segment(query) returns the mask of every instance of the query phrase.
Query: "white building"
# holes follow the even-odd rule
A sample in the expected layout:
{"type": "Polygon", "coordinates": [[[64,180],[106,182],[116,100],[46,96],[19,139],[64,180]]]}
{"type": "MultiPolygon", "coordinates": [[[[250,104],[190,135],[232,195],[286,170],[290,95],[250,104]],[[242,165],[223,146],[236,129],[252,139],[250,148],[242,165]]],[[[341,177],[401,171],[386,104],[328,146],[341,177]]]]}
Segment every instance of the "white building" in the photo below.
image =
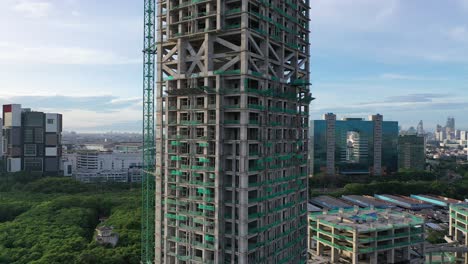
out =
{"type": "Polygon", "coordinates": [[[68,157],[63,166],[70,165],[75,169],[74,173],[76,179],[85,182],[106,181],[123,182],[136,182],[141,181],[142,152],[116,152],[80,151],[68,156],[68,157]]]}

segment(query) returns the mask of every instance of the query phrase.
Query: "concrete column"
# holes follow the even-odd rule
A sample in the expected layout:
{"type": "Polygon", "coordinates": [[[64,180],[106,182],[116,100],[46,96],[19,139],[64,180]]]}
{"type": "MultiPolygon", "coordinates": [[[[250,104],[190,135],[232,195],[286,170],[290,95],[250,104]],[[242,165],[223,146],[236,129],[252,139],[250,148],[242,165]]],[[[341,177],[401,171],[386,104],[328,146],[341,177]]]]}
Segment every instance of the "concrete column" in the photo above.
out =
{"type": "Polygon", "coordinates": [[[396,250],[392,249],[388,251],[387,252],[387,262],[390,263],[394,263],[395,261],[395,251],[396,250]]]}
{"type": "Polygon", "coordinates": [[[322,243],[323,242],[317,241],[317,247],[316,251],[318,256],[321,256],[323,252],[323,247],[322,243]]]}
{"type": "Polygon", "coordinates": [[[410,248],[409,246],[407,247],[402,248],[403,250],[403,260],[410,260],[410,248]]]}
{"type": "Polygon", "coordinates": [[[353,234],[353,247],[352,260],[352,264],[358,264],[358,258],[359,254],[358,253],[359,247],[357,235],[357,229],[354,229],[353,234]]]}
{"type": "MultiPolygon", "coordinates": [[[[331,249],[331,262],[334,263],[338,261],[339,257],[334,246],[332,246],[331,249]]],[[[336,237],[332,236],[332,245],[335,245],[336,241],[335,243],[335,238],[336,237]]],[[[336,230],[333,226],[332,228],[332,232],[333,236],[335,234],[335,230],[336,230]]]]}

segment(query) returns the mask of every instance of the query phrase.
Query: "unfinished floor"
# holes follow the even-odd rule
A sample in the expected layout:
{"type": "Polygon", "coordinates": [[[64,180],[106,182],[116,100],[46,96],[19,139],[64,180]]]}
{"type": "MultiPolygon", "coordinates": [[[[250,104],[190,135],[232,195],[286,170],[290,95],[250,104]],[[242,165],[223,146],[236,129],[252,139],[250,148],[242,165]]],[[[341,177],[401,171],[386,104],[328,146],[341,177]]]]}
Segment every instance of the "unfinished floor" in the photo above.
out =
{"type": "Polygon", "coordinates": [[[369,208],[363,209],[346,209],[309,214],[309,253],[313,256],[327,257],[331,263],[373,264],[388,263],[396,263],[408,261],[412,263],[424,263],[424,219],[405,213],[395,211],[369,208]]]}
{"type": "Polygon", "coordinates": [[[169,0],[158,2],[157,60],[156,201],[156,263],[305,263],[306,256],[308,145],[309,104],[312,99],[309,80],[309,4],[308,0],[229,0],[169,0]]]}

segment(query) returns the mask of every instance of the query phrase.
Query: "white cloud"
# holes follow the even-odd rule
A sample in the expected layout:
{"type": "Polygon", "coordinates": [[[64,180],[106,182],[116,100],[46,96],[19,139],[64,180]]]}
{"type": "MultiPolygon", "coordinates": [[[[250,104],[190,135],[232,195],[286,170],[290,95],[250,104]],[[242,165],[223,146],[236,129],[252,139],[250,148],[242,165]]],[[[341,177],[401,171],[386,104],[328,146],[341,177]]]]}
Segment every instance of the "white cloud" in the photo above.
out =
{"type": "Polygon", "coordinates": [[[385,24],[386,21],[396,14],[400,4],[398,0],[387,0],[383,1],[369,0],[355,0],[351,1],[335,0],[315,0],[311,9],[311,24],[313,28],[325,25],[326,26],[330,26],[349,29],[366,31],[373,30],[385,24]]]}
{"type": "Polygon", "coordinates": [[[53,5],[49,2],[43,1],[23,0],[19,0],[13,7],[13,9],[18,12],[23,14],[28,17],[35,18],[47,17],[53,9],[53,5]]]}
{"type": "Polygon", "coordinates": [[[391,73],[383,73],[385,74],[381,74],[380,77],[381,79],[390,80],[399,80],[418,81],[444,81],[448,79],[446,78],[428,77],[424,76],[408,75],[399,74],[391,73]]]}
{"type": "Polygon", "coordinates": [[[458,26],[453,28],[448,31],[448,35],[454,40],[463,42],[468,41],[468,30],[466,27],[462,26],[458,26]]]}
{"type": "Polygon", "coordinates": [[[117,114],[114,112],[109,112],[93,111],[77,109],[66,110],[61,112],[58,109],[57,112],[63,113],[64,123],[64,129],[67,130],[90,131],[96,131],[96,128],[111,127],[116,124],[123,123],[138,122],[141,118],[141,111],[136,109],[128,108],[120,109],[117,114]]]}
{"type": "Polygon", "coordinates": [[[468,10],[468,0],[458,0],[461,6],[467,10],[468,10]]]}
{"type": "Polygon", "coordinates": [[[0,64],[47,64],[70,65],[108,65],[131,64],[139,63],[140,59],[127,58],[116,54],[110,51],[75,47],[28,47],[16,45],[9,43],[3,43],[3,47],[0,51],[0,64]]]}

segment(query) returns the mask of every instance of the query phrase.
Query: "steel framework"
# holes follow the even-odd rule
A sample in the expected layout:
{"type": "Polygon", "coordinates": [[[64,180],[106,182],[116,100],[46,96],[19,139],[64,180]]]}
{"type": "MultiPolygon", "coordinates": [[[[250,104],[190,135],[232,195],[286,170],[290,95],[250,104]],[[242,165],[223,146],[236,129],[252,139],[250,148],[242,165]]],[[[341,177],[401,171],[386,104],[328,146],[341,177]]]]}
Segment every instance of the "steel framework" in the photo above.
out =
{"type": "Polygon", "coordinates": [[[141,263],[153,263],[154,259],[154,245],[155,231],[154,233],[155,183],[154,173],[155,167],[155,129],[154,106],[155,60],[155,50],[154,46],[155,42],[155,0],[144,0],[144,26],[143,75],[143,166],[142,189],[142,201],[141,244],[141,263]]]}

